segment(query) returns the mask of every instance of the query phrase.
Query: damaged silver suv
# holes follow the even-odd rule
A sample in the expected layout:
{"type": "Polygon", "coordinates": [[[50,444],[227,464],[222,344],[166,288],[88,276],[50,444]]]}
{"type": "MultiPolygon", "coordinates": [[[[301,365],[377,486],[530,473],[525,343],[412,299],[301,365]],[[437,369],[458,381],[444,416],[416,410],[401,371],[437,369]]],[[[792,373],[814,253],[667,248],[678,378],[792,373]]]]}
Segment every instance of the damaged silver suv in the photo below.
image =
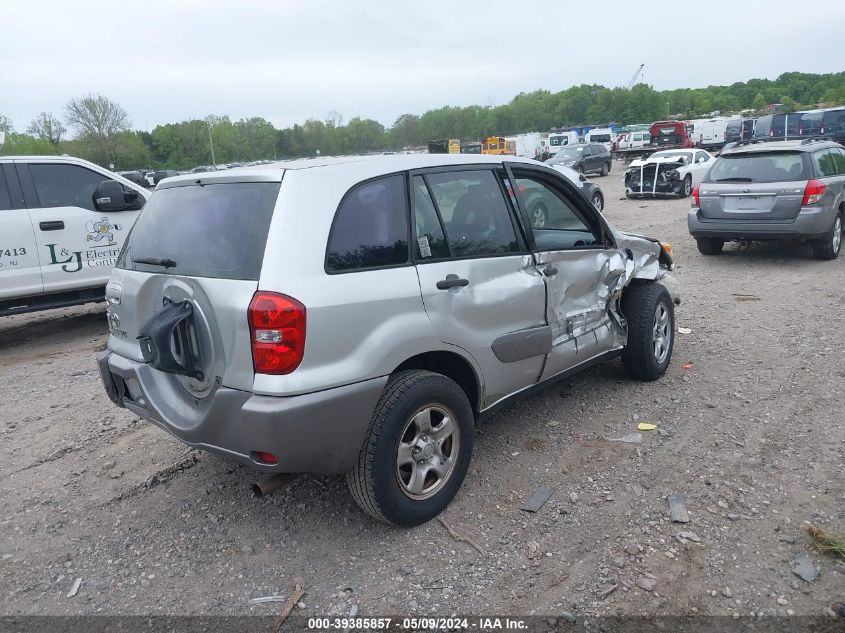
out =
{"type": "Polygon", "coordinates": [[[310,160],[171,178],[159,184],[121,253],[107,289],[110,333],[108,349],[97,358],[109,398],[194,446],[271,473],[345,473],[354,499],[373,517],[407,527],[427,521],[444,509],[459,489],[471,460],[475,420],[529,389],[619,356],[629,375],[654,381],[668,369],[674,340],[674,306],[679,300],[671,275],[671,247],[651,239],[625,234],[613,228],[562,174],[537,162],[506,157],[410,155],[404,156],[310,160]],[[548,213],[542,227],[532,226],[529,204],[542,199],[548,213]]]}

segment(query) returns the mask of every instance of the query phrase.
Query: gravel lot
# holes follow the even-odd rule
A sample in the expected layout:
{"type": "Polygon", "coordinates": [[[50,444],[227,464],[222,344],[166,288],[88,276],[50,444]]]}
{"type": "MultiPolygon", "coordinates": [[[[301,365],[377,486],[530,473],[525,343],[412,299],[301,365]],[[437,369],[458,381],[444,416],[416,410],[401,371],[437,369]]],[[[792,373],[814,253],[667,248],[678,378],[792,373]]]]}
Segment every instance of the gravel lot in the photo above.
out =
{"type": "Polygon", "coordinates": [[[370,521],[352,502],[341,477],[301,477],[269,499],[252,498],[250,470],[187,448],[159,430],[111,404],[102,390],[93,356],[107,341],[103,304],[0,319],[0,614],[276,614],[281,604],[250,604],[250,597],[290,594],[296,577],[306,581],[299,612],[306,615],[346,614],[356,605],[359,615],[423,613],[565,614],[830,614],[845,600],[845,563],[816,553],[801,526],[806,521],[845,532],[845,427],[840,407],[844,396],[845,259],[819,263],[803,245],[730,245],[721,257],[701,257],[686,230],[687,200],[621,201],[620,163],[608,177],[597,179],[607,197],[607,217],[620,228],[659,237],[673,244],[684,298],[676,322],[692,333],[678,334],[672,365],[660,382],[644,384],[627,380],[618,360],[514,403],[479,428],[474,458],[465,485],[442,517],[457,532],[472,538],[485,553],[454,539],[438,521],[406,531],[370,521]],[[691,516],[688,524],[671,523],[666,496],[683,493],[691,516]],[[541,483],[554,489],[551,499],[534,515],[519,509],[541,483]],[[809,583],[793,573],[793,559],[805,553],[821,573],[809,583]],[[659,430],[643,432],[640,445],[606,441],[632,433],[640,421],[655,422],[659,430]],[[77,577],[83,579],[75,597],[67,597],[77,577]]]}

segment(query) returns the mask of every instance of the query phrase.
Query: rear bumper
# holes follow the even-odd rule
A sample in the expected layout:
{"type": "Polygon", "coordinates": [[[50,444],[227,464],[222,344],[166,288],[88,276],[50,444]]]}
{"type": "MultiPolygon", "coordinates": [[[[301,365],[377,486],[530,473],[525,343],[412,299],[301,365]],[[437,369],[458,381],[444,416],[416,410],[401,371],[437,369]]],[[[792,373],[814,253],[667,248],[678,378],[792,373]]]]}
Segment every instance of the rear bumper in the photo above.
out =
{"type": "Polygon", "coordinates": [[[168,390],[161,383],[167,377],[146,365],[105,350],[96,357],[107,394],[112,401],[164,429],[186,444],[229,458],[266,472],[337,474],[350,470],[355,463],[366,436],[373,411],[387,381],[387,376],[309,394],[285,397],[261,396],[221,386],[204,400],[161,397],[168,390]],[[269,452],[276,456],[278,463],[272,466],[256,461],[252,456],[254,451],[269,452]]]}
{"type": "Polygon", "coordinates": [[[688,215],[688,229],[693,238],[718,238],[728,240],[755,240],[780,239],[784,240],[797,239],[807,240],[820,239],[830,230],[836,213],[834,209],[821,208],[817,209],[804,208],[793,221],[780,223],[737,221],[701,218],[698,209],[691,209],[688,215]]]}

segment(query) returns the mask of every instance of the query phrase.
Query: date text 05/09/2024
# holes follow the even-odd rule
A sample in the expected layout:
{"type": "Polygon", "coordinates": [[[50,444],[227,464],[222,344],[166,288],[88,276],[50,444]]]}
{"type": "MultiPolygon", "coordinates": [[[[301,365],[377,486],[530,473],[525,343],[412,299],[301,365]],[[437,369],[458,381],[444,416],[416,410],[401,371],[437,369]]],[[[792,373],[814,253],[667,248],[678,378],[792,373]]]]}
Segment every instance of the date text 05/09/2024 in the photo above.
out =
{"type": "Polygon", "coordinates": [[[361,617],[330,617],[323,618],[317,617],[309,618],[307,622],[307,629],[315,631],[346,630],[411,630],[416,631],[433,630],[469,630],[473,631],[526,630],[527,625],[524,619],[506,617],[430,617],[373,618],[361,617]]]}

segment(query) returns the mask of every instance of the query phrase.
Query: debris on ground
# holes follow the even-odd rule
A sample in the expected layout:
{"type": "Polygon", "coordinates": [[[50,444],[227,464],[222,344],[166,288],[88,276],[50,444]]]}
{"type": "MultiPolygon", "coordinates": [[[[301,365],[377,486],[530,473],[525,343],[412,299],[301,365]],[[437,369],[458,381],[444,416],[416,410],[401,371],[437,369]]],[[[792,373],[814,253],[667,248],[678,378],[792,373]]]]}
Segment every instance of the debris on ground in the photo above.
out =
{"type": "Polygon", "coordinates": [[[276,602],[284,602],[284,596],[280,595],[274,595],[272,596],[268,596],[252,598],[249,601],[250,603],[255,604],[267,603],[276,602]]]}
{"type": "Polygon", "coordinates": [[[688,362],[681,365],[681,368],[685,370],[689,370],[693,368],[694,366],[694,364],[690,362],[688,362]]]}
{"type": "Polygon", "coordinates": [[[534,493],[520,509],[524,511],[533,513],[538,511],[552,495],[552,489],[544,485],[540,485],[535,491],[534,493]]]}
{"type": "Polygon", "coordinates": [[[485,550],[472,539],[457,532],[449,525],[445,521],[442,517],[437,517],[437,519],[447,530],[456,541],[466,542],[478,551],[482,556],[486,556],[485,550]]]}
{"type": "Polygon", "coordinates": [[[656,586],[657,582],[656,578],[650,574],[646,574],[637,578],[636,584],[638,587],[646,591],[653,591],[656,586]]]}
{"type": "Polygon", "coordinates": [[[608,438],[608,441],[613,442],[617,442],[635,444],[640,444],[642,441],[642,434],[634,432],[635,433],[630,433],[618,438],[608,438]]]}
{"type": "Polygon", "coordinates": [[[812,582],[817,578],[820,572],[819,568],[814,564],[810,556],[805,553],[801,553],[792,561],[792,570],[794,574],[798,576],[803,580],[807,582],[812,582]]]}
{"type": "Polygon", "coordinates": [[[683,531],[676,534],[676,539],[683,544],[690,542],[700,543],[702,540],[696,533],[689,531],[683,531]]]}
{"type": "Polygon", "coordinates": [[[760,301],[761,299],[760,297],[755,295],[739,294],[734,293],[732,295],[736,301],[744,302],[751,301],[760,301]]]}
{"type": "Polygon", "coordinates": [[[289,615],[295,606],[299,603],[300,599],[304,594],[304,581],[300,578],[296,578],[294,582],[294,587],[292,592],[286,601],[279,615],[274,622],[273,626],[273,630],[277,632],[281,629],[289,615]]]}
{"type": "Polygon", "coordinates": [[[682,334],[691,334],[692,332],[693,331],[689,328],[683,327],[679,327],[678,326],[677,331],[682,334]]]}
{"type": "Polygon", "coordinates": [[[688,523],[690,519],[683,494],[676,494],[668,497],[668,503],[672,521],[679,523],[688,523]]]}
{"type": "Polygon", "coordinates": [[[72,598],[76,596],[80,588],[82,582],[82,578],[78,576],[75,580],[69,591],[66,595],[67,598],[72,598]]]}
{"type": "Polygon", "coordinates": [[[804,527],[812,539],[817,549],[822,553],[845,559],[845,535],[833,533],[815,525],[809,525],[804,527]]]}
{"type": "Polygon", "coordinates": [[[657,428],[657,424],[651,423],[642,422],[638,424],[638,430],[643,431],[647,431],[654,430],[657,428]]]}

